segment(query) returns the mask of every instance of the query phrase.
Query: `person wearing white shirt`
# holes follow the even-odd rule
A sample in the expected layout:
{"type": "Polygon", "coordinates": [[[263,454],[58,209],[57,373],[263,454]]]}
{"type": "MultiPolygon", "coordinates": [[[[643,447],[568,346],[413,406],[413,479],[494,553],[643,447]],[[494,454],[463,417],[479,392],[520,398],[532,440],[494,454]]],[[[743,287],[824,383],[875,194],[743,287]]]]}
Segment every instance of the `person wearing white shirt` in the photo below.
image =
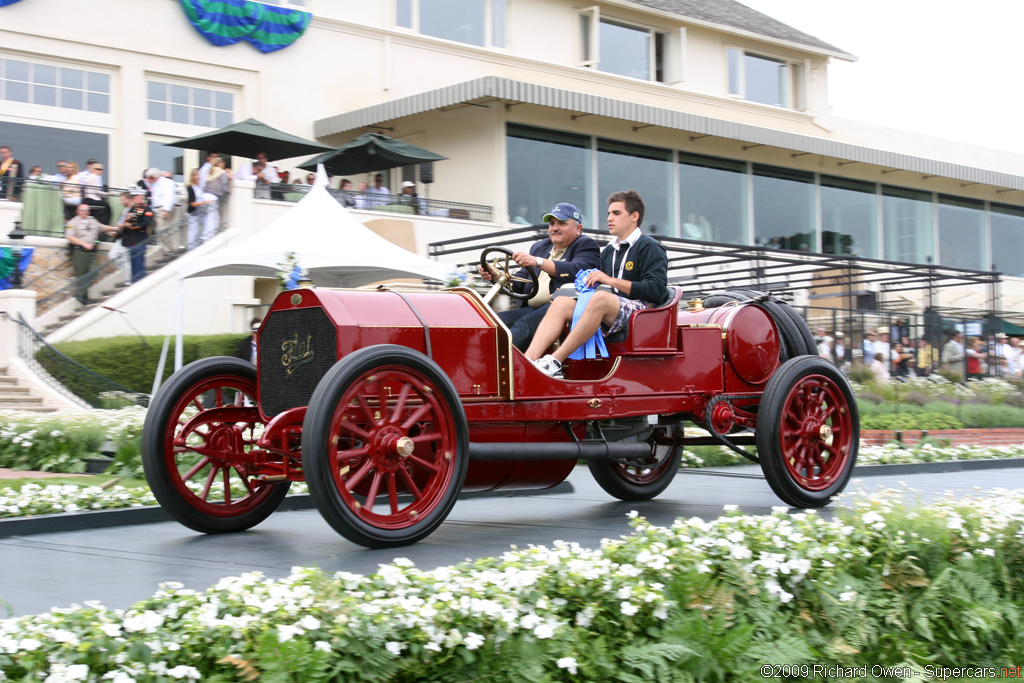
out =
{"type": "Polygon", "coordinates": [[[198,185],[200,192],[204,192],[208,176],[215,160],[219,158],[218,153],[208,153],[204,164],[199,169],[199,183],[198,185]]]}
{"type": "Polygon", "coordinates": [[[366,202],[366,208],[372,208],[390,203],[390,197],[391,193],[390,189],[383,185],[383,176],[379,172],[375,177],[375,184],[367,188],[365,192],[366,202]]]}
{"type": "Polygon", "coordinates": [[[174,180],[164,177],[160,169],[153,167],[145,171],[144,183],[150,194],[150,205],[156,219],[154,230],[158,232],[171,223],[174,216],[177,199],[177,194],[174,180]]]}
{"type": "Polygon", "coordinates": [[[268,162],[266,153],[261,152],[257,154],[254,162],[243,165],[235,175],[235,179],[255,181],[257,185],[254,197],[261,199],[267,199],[271,198],[269,185],[279,183],[279,176],[276,168],[268,162]]]}
{"type": "Polygon", "coordinates": [[[1009,350],[1007,353],[1007,366],[1010,376],[1021,376],[1024,371],[1024,350],[1021,346],[1021,340],[1017,337],[1009,337],[1009,350]]]}

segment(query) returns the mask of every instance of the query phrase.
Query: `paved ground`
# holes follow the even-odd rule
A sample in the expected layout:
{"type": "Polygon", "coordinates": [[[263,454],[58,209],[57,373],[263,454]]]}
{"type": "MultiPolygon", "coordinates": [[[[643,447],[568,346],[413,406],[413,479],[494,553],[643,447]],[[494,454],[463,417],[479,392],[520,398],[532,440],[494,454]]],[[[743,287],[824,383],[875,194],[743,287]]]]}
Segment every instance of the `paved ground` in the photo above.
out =
{"type": "MultiPolygon", "coordinates": [[[[32,614],[96,599],[113,608],[124,608],[151,595],[162,581],[180,581],[190,588],[204,589],[223,577],[257,569],[272,577],[284,577],[294,564],[363,573],[402,555],[424,568],[446,565],[465,559],[498,554],[512,545],[548,544],[559,538],[593,547],[604,537],[615,537],[630,532],[625,514],[634,509],[655,523],[666,524],[681,516],[718,517],[724,504],[739,504],[745,512],[763,513],[780,504],[754,467],[729,468],[728,473],[703,470],[680,473],[669,489],[657,500],[641,503],[621,503],[609,497],[595,484],[586,467],[578,467],[569,478],[575,492],[531,497],[482,498],[460,501],[446,522],[432,536],[417,545],[395,550],[375,551],[356,546],[336,534],[314,510],[279,512],[248,533],[204,537],[173,522],[16,537],[0,540],[0,614],[32,614]]],[[[869,489],[906,482],[927,499],[951,489],[974,493],[974,488],[1024,488],[1024,467],[975,471],[879,476],[862,479],[862,486],[869,489]]]]}
{"type": "Polygon", "coordinates": [[[9,479],[49,478],[60,477],[77,476],[59,473],[44,472],[15,470],[7,468],[0,468],[0,480],[9,479]]]}

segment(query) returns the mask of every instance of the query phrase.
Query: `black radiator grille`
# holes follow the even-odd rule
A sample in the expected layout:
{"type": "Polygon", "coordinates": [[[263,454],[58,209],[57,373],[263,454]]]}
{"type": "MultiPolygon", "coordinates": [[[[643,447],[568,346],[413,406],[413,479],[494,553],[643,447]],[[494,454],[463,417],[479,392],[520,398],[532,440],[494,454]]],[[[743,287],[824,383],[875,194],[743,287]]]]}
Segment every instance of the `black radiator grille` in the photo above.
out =
{"type": "Polygon", "coordinates": [[[273,312],[263,327],[258,339],[259,399],[264,415],[275,416],[290,408],[307,405],[319,381],[336,362],[337,328],[320,307],[273,312]]]}

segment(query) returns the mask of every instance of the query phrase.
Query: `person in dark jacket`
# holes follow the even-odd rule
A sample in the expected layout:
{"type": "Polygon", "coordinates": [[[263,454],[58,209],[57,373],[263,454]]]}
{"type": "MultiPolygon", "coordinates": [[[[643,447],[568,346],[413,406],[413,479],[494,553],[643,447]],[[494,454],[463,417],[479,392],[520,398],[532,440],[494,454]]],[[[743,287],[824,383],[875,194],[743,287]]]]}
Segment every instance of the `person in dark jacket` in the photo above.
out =
{"type": "Polygon", "coordinates": [[[256,341],[257,335],[262,319],[258,317],[252,319],[250,326],[251,330],[251,334],[245,338],[240,340],[234,356],[238,358],[249,362],[256,363],[257,355],[257,348],[256,341]]]}
{"type": "MultiPolygon", "coordinates": [[[[548,237],[533,244],[528,252],[520,251],[513,253],[512,259],[525,270],[515,273],[517,277],[529,279],[526,269],[538,271],[538,293],[517,307],[498,313],[499,318],[510,328],[513,343],[521,352],[527,349],[540,323],[550,306],[551,295],[561,286],[573,283],[578,272],[600,267],[600,249],[596,241],[590,237],[582,234],[582,217],[577,207],[569,203],[559,203],[548,213],[543,216],[542,221],[548,223],[548,237]]],[[[513,283],[513,289],[519,292],[525,291],[526,283],[513,283]]],[[[489,281],[490,275],[481,268],[481,276],[489,281]]]]}
{"type": "Polygon", "coordinates": [[[594,293],[578,321],[564,341],[553,354],[543,355],[561,333],[566,323],[572,320],[576,301],[568,297],[561,297],[553,301],[526,353],[539,369],[550,376],[557,375],[565,359],[599,330],[606,336],[624,328],[633,312],[663,304],[670,297],[667,285],[667,255],[661,244],[640,231],[645,209],[642,198],[635,190],[614,192],[608,199],[608,229],[614,239],[601,253],[601,269],[588,273],[584,284],[589,287],[608,286],[613,291],[598,291],[594,293]]]}

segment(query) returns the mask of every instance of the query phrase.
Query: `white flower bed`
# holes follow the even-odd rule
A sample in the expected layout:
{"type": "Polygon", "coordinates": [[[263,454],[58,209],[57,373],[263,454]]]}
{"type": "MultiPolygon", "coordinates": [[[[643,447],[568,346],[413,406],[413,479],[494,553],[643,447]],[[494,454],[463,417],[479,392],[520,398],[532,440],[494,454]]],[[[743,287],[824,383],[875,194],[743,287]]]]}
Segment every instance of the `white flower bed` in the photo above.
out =
{"type": "MultiPolygon", "coordinates": [[[[870,590],[876,603],[900,595],[877,584],[910,577],[916,581],[892,586],[911,594],[929,584],[921,569],[906,565],[900,554],[915,560],[916,547],[945,548],[938,571],[948,564],[991,573],[1000,561],[1018,561],[1024,521],[1024,491],[997,491],[986,497],[956,500],[947,498],[921,508],[903,508],[900,492],[887,491],[871,496],[853,496],[853,512],[844,520],[827,521],[812,512],[789,515],[781,508],[767,516],[742,515],[733,510],[716,520],[682,519],[665,529],[637,518],[632,536],[603,542],[595,551],[570,542],[510,551],[498,557],[426,571],[401,558],[368,576],[295,567],[287,578],[274,582],[255,572],[225,579],[203,593],[168,584],[153,597],[123,612],[95,604],[0,621],[0,670],[12,673],[10,680],[144,682],[179,680],[254,680],[259,675],[285,671],[293,677],[272,680],[436,680],[431,673],[458,672],[460,667],[490,658],[491,669],[500,669],[502,658],[529,651],[537,680],[595,680],[604,650],[621,651],[639,640],[659,644],[661,625],[681,616],[727,630],[739,598],[772,615],[777,623],[817,624],[807,609],[860,610],[876,619],[866,607],[870,590]],[[686,603],[666,597],[670,590],[686,603]],[[875,573],[870,586],[864,572],[875,573]]],[[[664,654],[665,661],[685,660],[686,648],[664,654]]],[[[992,630],[997,620],[988,615],[989,623],[972,622],[972,628],[992,630]]],[[[830,653],[837,658],[859,654],[849,647],[830,653]]],[[[895,636],[909,629],[889,624],[895,636]]],[[[931,592],[928,599],[943,599],[944,591],[931,592]]],[[[828,631],[831,619],[822,619],[819,627],[828,631]]]]}

